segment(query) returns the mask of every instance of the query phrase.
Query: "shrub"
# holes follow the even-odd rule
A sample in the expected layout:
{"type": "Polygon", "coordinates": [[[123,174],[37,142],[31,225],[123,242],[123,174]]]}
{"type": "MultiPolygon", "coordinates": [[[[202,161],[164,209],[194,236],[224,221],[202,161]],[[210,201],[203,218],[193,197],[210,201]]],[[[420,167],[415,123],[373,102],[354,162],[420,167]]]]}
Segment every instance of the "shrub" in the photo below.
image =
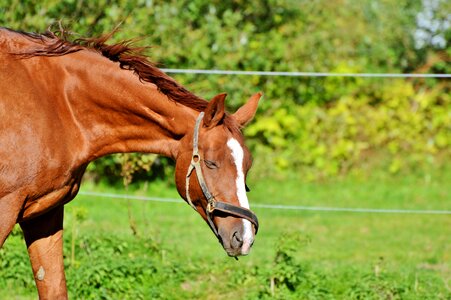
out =
{"type": "MultiPolygon", "coordinates": [[[[451,98],[446,88],[438,86],[429,89],[423,88],[416,90],[414,82],[403,80],[394,80],[373,91],[373,96],[368,95],[368,86],[355,86],[366,93],[356,91],[354,95],[343,95],[335,101],[323,106],[319,106],[310,103],[300,106],[288,105],[259,117],[247,130],[257,161],[261,156],[267,163],[255,165],[266,168],[274,165],[277,172],[289,169],[302,170],[303,177],[315,178],[340,174],[361,166],[366,156],[379,152],[387,153],[389,160],[389,171],[394,173],[410,165],[434,161],[438,154],[449,151],[450,140],[449,133],[451,122],[448,110],[451,98]]],[[[268,169],[255,172],[266,175],[268,169]]]]}

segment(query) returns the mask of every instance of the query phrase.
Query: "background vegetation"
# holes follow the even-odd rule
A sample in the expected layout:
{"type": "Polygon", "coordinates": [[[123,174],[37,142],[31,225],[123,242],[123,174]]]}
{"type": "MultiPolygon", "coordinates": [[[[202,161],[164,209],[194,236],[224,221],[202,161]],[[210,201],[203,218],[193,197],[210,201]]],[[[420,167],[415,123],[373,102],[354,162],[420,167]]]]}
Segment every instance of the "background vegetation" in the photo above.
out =
{"type": "MultiPolygon", "coordinates": [[[[155,46],[149,54],[154,61],[167,68],[189,68],[275,71],[411,73],[450,73],[450,6],[449,1],[432,0],[416,1],[377,1],[365,0],[352,3],[345,1],[300,1],[278,0],[240,1],[71,1],[16,1],[4,2],[0,7],[0,24],[16,29],[41,32],[51,24],[60,20],[75,33],[87,36],[100,35],[110,31],[120,24],[121,31],[115,36],[115,40],[143,37],[140,43],[155,46]]],[[[257,160],[271,163],[255,164],[263,168],[256,173],[266,176],[274,172],[293,171],[311,179],[333,176],[357,169],[377,152],[383,152],[390,172],[397,173],[400,169],[425,164],[437,164],[437,158],[449,149],[450,119],[449,110],[450,100],[449,79],[380,79],[331,77],[327,78],[292,77],[177,75],[177,79],[194,92],[208,99],[217,93],[225,91],[229,93],[228,105],[232,111],[241,104],[254,92],[260,90],[264,92],[265,97],[256,120],[246,132],[257,160]]],[[[109,157],[92,166],[91,171],[115,176],[119,181],[122,158],[109,157]]],[[[171,163],[163,162],[170,169],[165,172],[171,172],[171,163]]]]}
{"type": "MultiPolygon", "coordinates": [[[[237,261],[226,256],[206,224],[184,203],[160,203],[113,199],[80,195],[66,206],[65,227],[65,261],[69,292],[72,299],[322,299],[447,299],[451,296],[449,267],[451,248],[449,241],[450,216],[444,215],[344,213],[334,212],[323,213],[289,210],[271,210],[254,207],[262,225],[250,255],[237,261]]],[[[431,171],[428,179],[420,173],[388,178],[383,172],[376,175],[377,180],[367,180],[358,176],[348,176],[323,183],[309,183],[300,185],[298,179],[275,183],[271,178],[253,183],[250,195],[251,204],[263,203],[269,200],[283,204],[296,204],[322,206],[424,209],[449,209],[450,191],[443,188],[451,179],[451,168],[431,171]]],[[[33,279],[20,229],[17,227],[0,252],[0,299],[36,299],[33,279]]],[[[128,192],[141,196],[150,194],[177,198],[177,191],[166,188],[159,182],[148,188],[143,187],[128,192]]],[[[122,189],[115,190],[108,186],[93,186],[87,182],[84,189],[123,193],[122,189]]]]}
{"type": "MultiPolygon", "coordinates": [[[[336,299],[445,299],[450,297],[449,247],[450,221],[448,216],[387,216],[302,213],[256,210],[264,225],[255,246],[255,254],[236,263],[226,259],[206,227],[186,207],[144,204],[114,204],[109,200],[81,198],[68,206],[66,249],[69,285],[73,298],[209,298],[223,298],[336,299]],[[140,233],[131,236],[128,208],[140,233]]],[[[244,131],[256,161],[249,178],[252,203],[264,202],[321,206],[450,209],[450,196],[447,184],[450,180],[451,103],[449,79],[395,79],[340,77],[292,77],[176,75],[176,79],[193,92],[207,99],[220,92],[228,92],[228,107],[232,112],[257,90],[265,94],[255,121],[244,131]]],[[[450,73],[451,3],[445,0],[309,1],[280,0],[234,1],[168,1],[72,0],[58,1],[0,0],[0,25],[20,30],[42,32],[51,24],[60,20],[74,32],[74,37],[101,35],[121,24],[114,41],[140,37],[140,44],[154,46],[148,56],[164,68],[181,68],[354,73],[450,73]]],[[[151,155],[117,155],[104,158],[90,165],[86,179],[90,189],[111,191],[134,179],[130,192],[159,196],[175,196],[173,184],[173,162],[151,155]]],[[[32,277],[18,231],[0,251],[0,296],[34,295],[32,277]]]]}

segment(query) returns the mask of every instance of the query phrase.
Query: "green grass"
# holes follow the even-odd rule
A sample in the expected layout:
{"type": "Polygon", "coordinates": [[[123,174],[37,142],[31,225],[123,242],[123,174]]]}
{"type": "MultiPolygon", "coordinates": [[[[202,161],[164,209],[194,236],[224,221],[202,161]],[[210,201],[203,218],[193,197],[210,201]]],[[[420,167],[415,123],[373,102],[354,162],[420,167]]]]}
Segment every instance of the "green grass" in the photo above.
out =
{"type": "MultiPolygon", "coordinates": [[[[258,299],[450,299],[451,215],[385,214],[275,210],[260,208],[254,209],[260,220],[261,227],[251,254],[236,261],[228,258],[204,222],[188,205],[181,203],[162,203],[80,196],[66,206],[65,260],[70,294],[73,299],[258,299]],[[75,242],[75,261],[71,260],[71,241],[75,242]],[[132,235],[128,210],[138,235],[132,235]]],[[[319,183],[303,182],[294,178],[278,181],[268,179],[248,182],[252,190],[249,195],[251,203],[263,203],[347,207],[424,209],[451,210],[451,195],[447,183],[451,182],[451,171],[449,167],[431,172],[388,176],[381,172],[367,177],[351,176],[319,183]]],[[[31,273],[24,244],[19,233],[15,232],[7,241],[0,253],[0,299],[36,299],[31,273]]],[[[174,189],[161,182],[151,186],[132,187],[130,194],[178,197],[174,189]]],[[[87,184],[85,190],[124,192],[120,190],[87,184]]]]}

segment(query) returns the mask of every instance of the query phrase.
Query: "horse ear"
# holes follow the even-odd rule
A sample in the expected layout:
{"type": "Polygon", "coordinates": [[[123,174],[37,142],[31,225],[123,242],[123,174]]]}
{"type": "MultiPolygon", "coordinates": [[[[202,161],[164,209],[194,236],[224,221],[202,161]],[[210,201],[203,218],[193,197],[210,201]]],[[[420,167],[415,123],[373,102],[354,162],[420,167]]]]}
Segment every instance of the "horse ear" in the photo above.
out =
{"type": "Polygon", "coordinates": [[[232,115],[241,126],[244,126],[252,120],[256,112],[260,98],[261,98],[262,94],[260,91],[249,98],[249,100],[232,115]]]}
{"type": "Polygon", "coordinates": [[[211,128],[217,125],[223,118],[225,114],[225,109],[224,102],[227,94],[226,93],[222,93],[215,96],[209,103],[205,111],[204,120],[204,126],[210,128],[211,128]]]}

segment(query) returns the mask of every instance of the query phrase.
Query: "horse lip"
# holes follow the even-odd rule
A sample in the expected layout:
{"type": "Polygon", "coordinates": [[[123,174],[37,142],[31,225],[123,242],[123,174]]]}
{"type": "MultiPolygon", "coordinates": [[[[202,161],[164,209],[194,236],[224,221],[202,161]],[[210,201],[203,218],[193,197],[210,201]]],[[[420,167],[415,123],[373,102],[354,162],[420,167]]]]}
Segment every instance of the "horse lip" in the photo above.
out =
{"type": "Polygon", "coordinates": [[[226,248],[224,246],[224,249],[229,257],[247,256],[249,254],[250,250],[250,248],[245,251],[241,251],[243,250],[242,248],[238,249],[226,248]]]}
{"type": "Polygon", "coordinates": [[[228,248],[224,247],[224,249],[226,252],[228,256],[232,257],[236,257],[241,255],[241,253],[240,249],[236,249],[228,248]]]}

